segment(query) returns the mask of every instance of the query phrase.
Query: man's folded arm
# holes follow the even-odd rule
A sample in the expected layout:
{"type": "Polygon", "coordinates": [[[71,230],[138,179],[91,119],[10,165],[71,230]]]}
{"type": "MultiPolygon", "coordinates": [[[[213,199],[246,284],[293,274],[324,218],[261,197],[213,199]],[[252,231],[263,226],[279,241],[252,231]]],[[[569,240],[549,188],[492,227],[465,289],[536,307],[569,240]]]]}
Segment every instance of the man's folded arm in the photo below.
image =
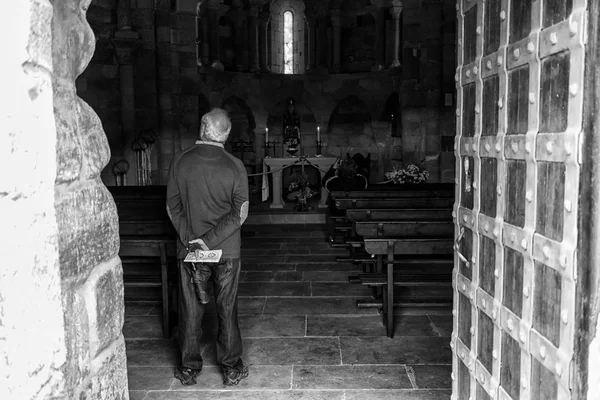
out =
{"type": "Polygon", "coordinates": [[[182,243],[187,247],[190,239],[188,221],[184,211],[182,199],[176,175],[175,167],[176,161],[174,157],[170,167],[167,186],[167,201],[166,205],[167,213],[182,243]]]}
{"type": "Polygon", "coordinates": [[[244,169],[237,181],[233,192],[232,207],[231,211],[221,218],[215,227],[200,238],[210,250],[216,248],[226,239],[241,228],[248,215],[249,201],[247,173],[244,169]]]}

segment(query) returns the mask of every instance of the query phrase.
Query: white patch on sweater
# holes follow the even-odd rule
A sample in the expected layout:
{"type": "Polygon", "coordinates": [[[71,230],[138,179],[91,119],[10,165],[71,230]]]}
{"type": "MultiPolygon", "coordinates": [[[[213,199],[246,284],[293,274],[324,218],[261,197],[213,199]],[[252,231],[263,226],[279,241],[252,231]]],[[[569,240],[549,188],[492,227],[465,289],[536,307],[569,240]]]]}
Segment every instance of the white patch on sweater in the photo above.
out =
{"type": "Polygon", "coordinates": [[[247,201],[243,203],[240,210],[240,225],[242,225],[244,223],[248,216],[249,206],[249,201],[247,201]]]}

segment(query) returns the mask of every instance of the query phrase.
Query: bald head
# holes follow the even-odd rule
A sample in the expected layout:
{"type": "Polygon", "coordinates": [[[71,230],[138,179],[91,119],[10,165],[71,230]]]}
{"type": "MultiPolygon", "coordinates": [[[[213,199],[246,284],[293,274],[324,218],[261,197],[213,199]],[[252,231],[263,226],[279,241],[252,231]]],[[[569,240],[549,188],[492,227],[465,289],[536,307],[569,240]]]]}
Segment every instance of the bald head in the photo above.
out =
{"type": "Polygon", "coordinates": [[[200,133],[200,140],[210,142],[225,143],[229,135],[231,128],[231,121],[226,111],[218,107],[203,115],[201,122],[200,133]]]}

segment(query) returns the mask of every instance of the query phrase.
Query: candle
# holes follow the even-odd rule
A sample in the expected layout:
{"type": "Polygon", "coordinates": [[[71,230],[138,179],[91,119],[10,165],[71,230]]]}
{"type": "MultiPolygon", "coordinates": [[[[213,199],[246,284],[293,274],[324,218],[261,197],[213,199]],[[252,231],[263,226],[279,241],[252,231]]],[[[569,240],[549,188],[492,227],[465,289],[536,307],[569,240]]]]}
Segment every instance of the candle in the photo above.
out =
{"type": "Polygon", "coordinates": [[[320,142],[320,127],[317,127],[317,142],[320,142]]]}
{"type": "Polygon", "coordinates": [[[265,128],[265,134],[266,132],[265,141],[267,144],[269,141],[268,128],[269,127],[265,128]]]}

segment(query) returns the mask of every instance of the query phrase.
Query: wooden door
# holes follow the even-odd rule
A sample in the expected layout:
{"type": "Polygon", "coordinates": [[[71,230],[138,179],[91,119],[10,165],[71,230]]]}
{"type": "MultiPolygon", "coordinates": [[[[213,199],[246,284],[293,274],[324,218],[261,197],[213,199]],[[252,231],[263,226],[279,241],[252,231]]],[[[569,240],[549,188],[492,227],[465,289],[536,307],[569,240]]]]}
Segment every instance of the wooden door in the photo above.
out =
{"type": "Polygon", "coordinates": [[[455,146],[457,165],[457,194],[453,213],[456,231],[454,287],[454,326],[451,344],[453,351],[453,399],[571,399],[575,335],[577,225],[582,122],[586,0],[458,0],[457,136],[455,146]]]}

